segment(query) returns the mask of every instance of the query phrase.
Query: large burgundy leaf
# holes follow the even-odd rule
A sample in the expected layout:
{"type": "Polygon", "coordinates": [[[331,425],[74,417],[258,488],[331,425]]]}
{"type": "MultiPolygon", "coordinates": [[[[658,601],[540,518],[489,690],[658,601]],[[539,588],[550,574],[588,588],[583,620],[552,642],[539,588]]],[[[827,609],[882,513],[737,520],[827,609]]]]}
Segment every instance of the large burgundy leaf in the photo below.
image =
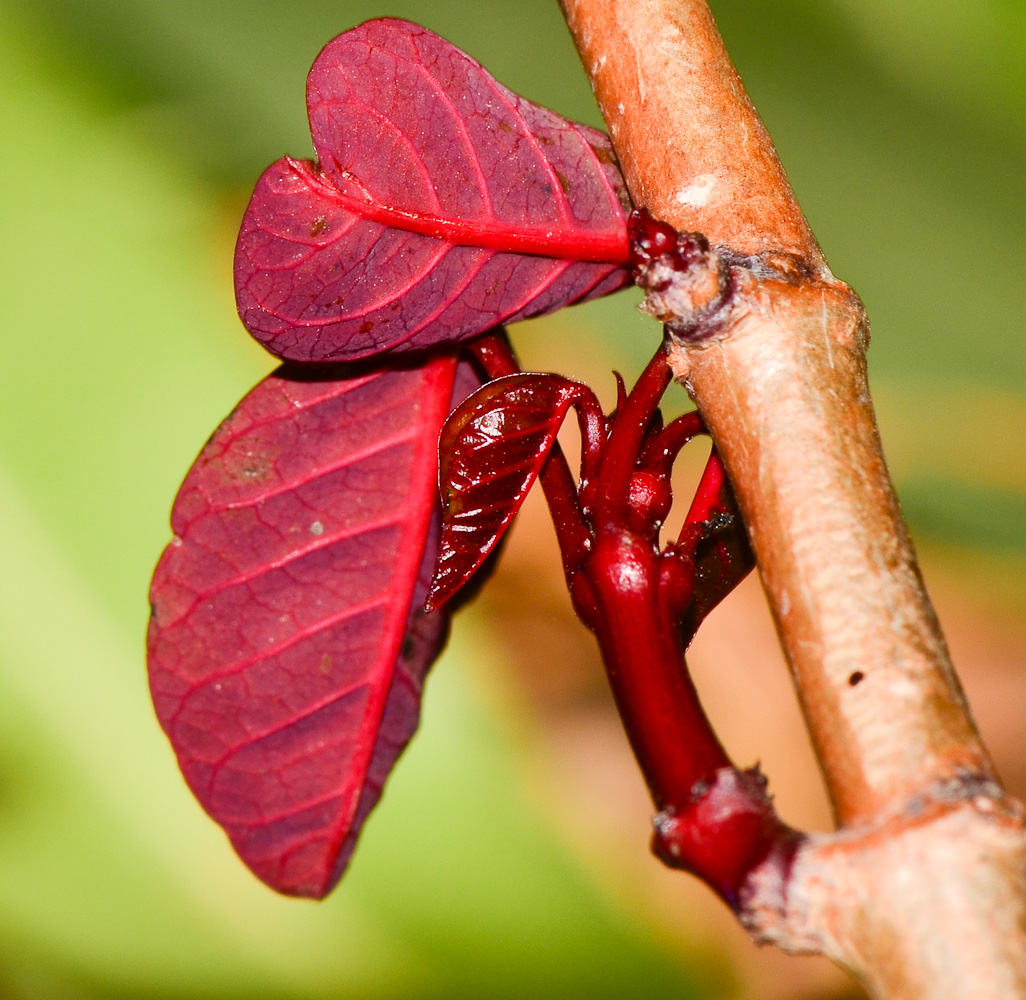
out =
{"type": "Polygon", "coordinates": [[[467,55],[433,33],[406,21],[380,18],[338,36],[319,55],[308,77],[307,102],[318,163],[282,158],[262,175],[244,218],[236,249],[235,278],[239,313],[248,330],[275,355],[297,361],[343,360],[461,340],[499,323],[542,314],[583,299],[605,294],[629,283],[625,206],[629,202],[608,139],[602,133],[569,121],[508,91],[467,55]]]}
{"type": "Polygon", "coordinates": [[[554,374],[519,373],[489,382],[468,397],[447,419],[439,439],[439,477],[443,515],[440,553],[429,597],[431,605],[438,608],[467,582],[498,544],[530,490],[556,442],[556,436],[571,406],[580,406],[582,424],[594,438],[603,433],[602,414],[595,396],[586,386],[554,374]]]}
{"type": "MultiPolygon", "coordinates": [[[[453,396],[456,361],[448,356],[411,369],[363,369],[318,380],[281,368],[253,389],[207,443],[182,485],[171,516],[175,537],[157,565],[151,593],[153,611],[148,638],[150,681],[156,712],[173,745],[184,776],[204,808],[224,827],[240,856],[261,879],[283,893],[321,898],[341,877],[362,821],[376,801],[388,771],[417,725],[422,678],[445,638],[447,614],[421,611],[438,548],[436,441],[453,396]]],[[[459,398],[472,388],[462,376],[459,398]]]]}

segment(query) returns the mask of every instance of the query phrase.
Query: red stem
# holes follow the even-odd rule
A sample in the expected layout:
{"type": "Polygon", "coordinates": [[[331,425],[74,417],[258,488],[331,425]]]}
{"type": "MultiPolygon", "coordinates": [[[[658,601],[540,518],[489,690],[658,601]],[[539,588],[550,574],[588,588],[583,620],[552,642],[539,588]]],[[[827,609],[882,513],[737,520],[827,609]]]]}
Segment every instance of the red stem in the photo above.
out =
{"type": "Polygon", "coordinates": [[[616,702],[630,740],[658,809],[689,803],[696,782],[710,781],[717,770],[732,765],[699,704],[697,693],[686,670],[678,623],[664,595],[669,576],[680,569],[656,551],[649,540],[629,530],[599,530],[591,557],[574,582],[575,604],[582,609],[599,643],[616,702]]]}
{"type": "Polygon", "coordinates": [[[640,462],[641,466],[662,475],[669,476],[674,462],[681,449],[697,435],[705,433],[705,428],[697,411],[691,411],[680,416],[653,435],[644,448],[640,462]]]}
{"type": "MultiPolygon", "coordinates": [[[[681,622],[694,597],[694,565],[680,550],[658,551],[658,527],[645,523],[631,503],[632,481],[638,471],[668,480],[674,458],[689,438],[702,429],[698,415],[688,414],[646,438],[670,377],[661,348],[620,406],[596,467],[594,537],[583,515],[574,479],[557,443],[539,477],[555,523],[575,611],[596,635],[621,719],[657,808],[653,850],[668,865],[693,871],[735,908],[752,869],[772,856],[781,871],[790,862],[798,836],[778,820],[758,771],[741,772],[733,765],[707,719],[685,665],[681,622]]],[[[493,333],[473,341],[470,348],[489,376],[500,377],[520,370],[504,333],[493,333]]],[[[723,468],[714,454],[704,474],[689,519],[711,511],[723,486],[723,468]]],[[[581,413],[587,468],[595,468],[597,446],[591,420],[581,413]]]]}
{"type": "Polygon", "coordinates": [[[672,377],[666,361],[665,349],[661,346],[644,370],[622,406],[618,408],[613,426],[603,455],[595,504],[596,525],[625,523],[626,519],[630,484],[648,428],[661,398],[672,377]]]}
{"type": "Polygon", "coordinates": [[[518,373],[522,371],[510,344],[504,327],[500,326],[487,333],[469,342],[467,346],[482,367],[489,378],[493,379],[518,373]]]}
{"type": "Polygon", "coordinates": [[[588,387],[581,383],[574,398],[574,405],[577,415],[582,441],[581,473],[579,495],[587,484],[595,480],[599,472],[602,455],[606,441],[606,421],[598,399],[588,387]]]}

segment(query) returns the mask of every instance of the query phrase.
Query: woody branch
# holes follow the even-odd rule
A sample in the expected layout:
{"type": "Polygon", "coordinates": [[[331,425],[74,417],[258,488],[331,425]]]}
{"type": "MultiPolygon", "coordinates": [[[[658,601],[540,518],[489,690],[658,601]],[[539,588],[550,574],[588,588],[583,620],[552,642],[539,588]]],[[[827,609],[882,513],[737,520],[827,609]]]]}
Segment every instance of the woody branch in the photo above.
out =
{"type": "Polygon", "coordinates": [[[655,267],[641,276],[647,310],[668,325],[671,367],[699,408],[730,474],[840,827],[836,834],[805,841],[786,885],[769,882],[752,895],[740,917],[757,937],[793,951],[822,951],[850,969],[879,997],[1026,997],[1026,842],[1021,805],[1005,794],[970,716],[925,589],[883,458],[867,383],[865,356],[870,332],[858,296],[832,275],[787,182],[768,135],[743,89],[704,0],[563,0],[564,12],[600,103],[634,201],[682,232],[702,232],[714,249],[702,264],[669,279],[655,267]]]}

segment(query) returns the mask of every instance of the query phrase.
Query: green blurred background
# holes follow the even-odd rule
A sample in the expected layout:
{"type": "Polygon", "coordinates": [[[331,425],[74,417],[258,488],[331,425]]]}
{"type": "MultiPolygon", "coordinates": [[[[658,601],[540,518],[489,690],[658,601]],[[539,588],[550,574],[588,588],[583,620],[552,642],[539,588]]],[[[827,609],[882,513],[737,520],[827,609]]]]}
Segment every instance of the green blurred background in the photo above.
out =
{"type": "MultiPolygon", "coordinates": [[[[0,997],[701,997],[777,995],[749,981],[731,941],[693,944],[623,876],[622,860],[583,850],[570,822],[539,793],[532,733],[546,733],[545,688],[508,679],[495,633],[518,630],[495,599],[456,623],[455,640],[430,681],[423,729],[393,779],[341,889],[322,905],[280,899],[251,879],[185,790],[149,705],[142,660],[149,572],[167,538],[170,499],[201,443],[242,394],[274,365],[246,336],[234,314],[230,278],[232,239],[251,186],[265,165],[282,154],[309,155],[302,90],[308,66],[327,39],[366,18],[390,13],[419,21],[469,51],[510,87],[571,117],[601,124],[554,0],[496,4],[422,0],[177,0],[0,0],[0,319],[4,341],[0,376],[0,997]]],[[[1009,664],[1026,646],[1026,281],[1026,4],[1017,0],[718,0],[712,7],[834,269],[862,294],[873,321],[872,372],[886,445],[916,538],[950,606],[970,610],[964,648],[993,647],[1009,664]]],[[[584,374],[638,370],[658,336],[631,293],[524,326],[526,363],[584,374]]],[[[495,593],[529,603],[537,582],[516,578],[517,557],[495,593]]],[[[1015,741],[998,754],[1014,785],[1026,772],[1015,741]]],[[[994,683],[1004,704],[1024,693],[1011,666],[994,683]]],[[[568,709],[601,699],[597,671],[568,709]]],[[[846,987],[796,983],[790,997],[846,987]]],[[[643,823],[632,849],[645,852],[643,823]]]]}

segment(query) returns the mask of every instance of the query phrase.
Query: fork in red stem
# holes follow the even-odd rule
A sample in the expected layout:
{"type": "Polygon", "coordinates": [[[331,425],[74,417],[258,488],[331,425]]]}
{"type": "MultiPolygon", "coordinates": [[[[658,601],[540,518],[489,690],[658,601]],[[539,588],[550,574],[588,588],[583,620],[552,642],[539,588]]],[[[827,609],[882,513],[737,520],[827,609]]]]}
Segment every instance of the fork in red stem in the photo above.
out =
{"type": "MultiPolygon", "coordinates": [[[[556,527],[568,585],[576,613],[596,635],[619,712],[658,811],[652,849],[668,865],[693,871],[735,908],[752,869],[768,858],[787,866],[799,837],[777,818],[759,770],[741,771],[732,764],[704,713],[684,661],[684,653],[702,618],[752,568],[751,556],[720,460],[714,449],[678,539],[660,550],[659,533],[671,505],[670,470],[679,450],[704,428],[697,414],[688,413],[663,427],[657,406],[671,378],[661,347],[606,424],[605,438],[585,435],[583,473],[579,488],[557,443],[538,475],[556,527]]],[[[503,333],[492,333],[469,345],[476,358],[492,378],[521,371],[503,333]]]]}

